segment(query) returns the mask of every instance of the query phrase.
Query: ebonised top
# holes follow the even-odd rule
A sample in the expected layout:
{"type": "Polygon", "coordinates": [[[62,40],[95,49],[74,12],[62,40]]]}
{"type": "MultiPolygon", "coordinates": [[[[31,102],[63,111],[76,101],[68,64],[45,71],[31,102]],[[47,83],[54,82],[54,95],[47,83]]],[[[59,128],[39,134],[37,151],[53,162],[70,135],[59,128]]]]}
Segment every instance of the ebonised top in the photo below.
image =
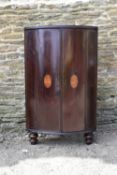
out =
{"type": "Polygon", "coordinates": [[[97,31],[98,27],[97,26],[93,26],[79,25],[53,25],[51,26],[39,26],[25,27],[24,30],[29,30],[42,29],[72,29],[73,28],[74,29],[76,28],[79,29],[77,28],[82,29],[96,29],[97,31]]]}

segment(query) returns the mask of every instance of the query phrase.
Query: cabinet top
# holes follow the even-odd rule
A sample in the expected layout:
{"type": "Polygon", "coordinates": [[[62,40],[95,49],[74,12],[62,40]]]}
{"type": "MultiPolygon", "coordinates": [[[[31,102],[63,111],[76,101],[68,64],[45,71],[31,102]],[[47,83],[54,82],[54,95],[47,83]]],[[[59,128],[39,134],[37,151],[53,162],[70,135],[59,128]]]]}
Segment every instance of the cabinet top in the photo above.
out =
{"type": "Polygon", "coordinates": [[[29,30],[42,29],[96,29],[97,31],[98,27],[97,26],[93,26],[79,25],[54,25],[50,26],[39,26],[25,27],[24,30],[29,30]]]}

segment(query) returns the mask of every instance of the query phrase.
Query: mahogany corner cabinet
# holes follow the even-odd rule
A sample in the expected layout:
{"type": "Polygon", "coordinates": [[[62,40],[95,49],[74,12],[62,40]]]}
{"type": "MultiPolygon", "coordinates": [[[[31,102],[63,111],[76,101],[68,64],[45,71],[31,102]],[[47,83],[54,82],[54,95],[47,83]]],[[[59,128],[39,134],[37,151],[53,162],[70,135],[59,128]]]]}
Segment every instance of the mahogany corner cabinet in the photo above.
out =
{"type": "Polygon", "coordinates": [[[61,135],[70,134],[76,134],[80,131],[83,131],[86,144],[91,144],[93,141],[93,133],[96,129],[96,100],[97,78],[97,36],[98,28],[95,26],[76,26],[68,25],[66,26],[50,26],[28,27],[24,28],[25,62],[25,86],[26,108],[26,128],[28,131],[31,144],[36,144],[38,140],[38,133],[42,134],[57,134],[61,135]]]}

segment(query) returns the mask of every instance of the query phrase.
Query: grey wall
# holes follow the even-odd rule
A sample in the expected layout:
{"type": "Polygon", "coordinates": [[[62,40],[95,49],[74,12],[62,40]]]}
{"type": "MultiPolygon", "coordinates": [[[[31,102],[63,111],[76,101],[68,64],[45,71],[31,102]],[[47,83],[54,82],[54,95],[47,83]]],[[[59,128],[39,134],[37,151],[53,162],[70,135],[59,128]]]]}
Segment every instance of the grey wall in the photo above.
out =
{"type": "Polygon", "coordinates": [[[98,86],[97,109],[97,116],[98,126],[102,125],[111,124],[117,124],[117,1],[113,0],[98,0],[92,1],[90,0],[86,2],[82,1],[69,0],[64,3],[63,4],[61,0],[59,1],[50,0],[46,1],[33,0],[27,1],[17,0],[5,1],[1,0],[0,3],[0,126],[1,130],[5,130],[12,129],[19,130],[20,128],[24,128],[25,121],[24,94],[24,59],[23,36],[23,30],[24,26],[56,24],[69,24],[92,25],[96,25],[99,27],[98,64],[98,86]]]}

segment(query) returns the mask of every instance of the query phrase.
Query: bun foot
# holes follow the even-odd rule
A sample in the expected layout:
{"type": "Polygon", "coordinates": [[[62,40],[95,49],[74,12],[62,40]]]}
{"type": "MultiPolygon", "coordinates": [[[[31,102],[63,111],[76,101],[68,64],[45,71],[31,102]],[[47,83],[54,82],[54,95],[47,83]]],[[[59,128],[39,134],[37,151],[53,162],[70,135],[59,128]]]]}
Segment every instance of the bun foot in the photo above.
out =
{"type": "Polygon", "coordinates": [[[93,142],[93,133],[91,132],[86,133],[84,135],[85,139],[85,143],[88,145],[92,144],[93,142]]]}
{"type": "Polygon", "coordinates": [[[29,139],[31,144],[34,145],[38,143],[38,134],[36,133],[30,133],[29,135],[29,139]]]}

